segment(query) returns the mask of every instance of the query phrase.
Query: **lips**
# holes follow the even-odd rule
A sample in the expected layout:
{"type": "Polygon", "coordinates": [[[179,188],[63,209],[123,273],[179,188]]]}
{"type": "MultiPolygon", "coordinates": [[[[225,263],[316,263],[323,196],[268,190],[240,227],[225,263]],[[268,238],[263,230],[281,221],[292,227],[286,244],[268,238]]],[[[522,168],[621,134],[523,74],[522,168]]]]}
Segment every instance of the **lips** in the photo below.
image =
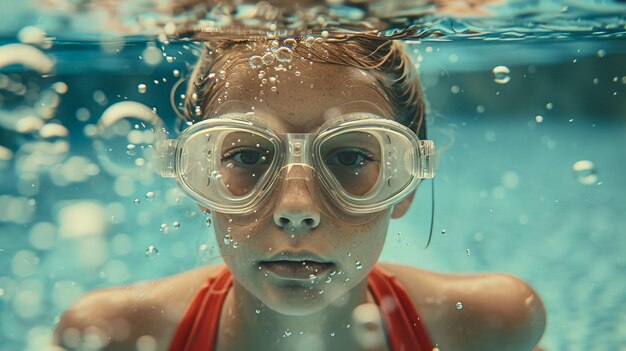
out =
{"type": "Polygon", "coordinates": [[[285,279],[302,280],[309,280],[332,270],[335,266],[335,264],[310,253],[297,254],[293,253],[283,252],[267,260],[259,261],[259,266],[268,271],[273,273],[277,276],[285,279]]]}

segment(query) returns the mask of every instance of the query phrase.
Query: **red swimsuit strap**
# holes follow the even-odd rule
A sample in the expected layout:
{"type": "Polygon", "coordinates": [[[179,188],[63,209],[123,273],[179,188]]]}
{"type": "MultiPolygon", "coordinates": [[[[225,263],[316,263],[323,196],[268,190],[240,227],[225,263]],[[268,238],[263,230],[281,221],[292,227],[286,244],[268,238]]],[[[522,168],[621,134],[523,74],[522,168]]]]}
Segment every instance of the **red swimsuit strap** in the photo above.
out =
{"type": "Polygon", "coordinates": [[[379,266],[375,266],[368,278],[368,287],[381,311],[392,351],[432,351],[433,347],[432,343],[417,311],[403,286],[399,283],[394,275],[386,271],[379,266]]]}
{"type": "Polygon", "coordinates": [[[228,292],[232,285],[233,280],[230,272],[225,266],[218,275],[209,278],[198,292],[189,306],[183,319],[169,348],[170,351],[187,351],[204,350],[209,351],[214,349],[218,330],[221,310],[228,292]]]}

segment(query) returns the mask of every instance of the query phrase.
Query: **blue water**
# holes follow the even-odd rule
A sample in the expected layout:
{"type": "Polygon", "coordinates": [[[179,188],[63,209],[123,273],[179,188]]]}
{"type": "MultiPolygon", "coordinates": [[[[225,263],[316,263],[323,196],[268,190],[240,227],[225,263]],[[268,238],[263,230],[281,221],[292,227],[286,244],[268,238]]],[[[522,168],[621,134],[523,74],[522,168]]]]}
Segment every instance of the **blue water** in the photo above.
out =
{"type": "MultiPolygon", "coordinates": [[[[391,225],[382,259],[442,272],[466,273],[497,271],[519,275],[540,293],[548,313],[548,326],[541,344],[549,350],[620,350],[626,347],[626,286],[624,282],[626,242],[626,113],[626,42],[620,34],[624,21],[618,10],[602,18],[600,2],[577,3],[577,10],[589,14],[577,28],[568,16],[543,27],[536,24],[562,7],[550,1],[543,16],[534,17],[535,26],[500,28],[474,39],[463,36],[412,40],[408,49],[418,64],[428,103],[429,134],[444,148],[435,183],[434,232],[430,248],[424,249],[429,233],[431,182],[422,183],[410,213],[391,225]],[[497,83],[493,68],[506,65],[510,81],[497,83]],[[575,171],[579,161],[588,161],[586,170],[575,171]]],[[[50,48],[39,49],[54,60],[54,73],[44,77],[18,65],[0,67],[0,120],[7,121],[11,115],[47,114],[43,124],[59,123],[66,128],[67,135],[42,136],[39,131],[21,132],[0,124],[0,144],[11,156],[0,154],[0,350],[41,350],[46,346],[56,319],[76,298],[89,290],[175,274],[197,266],[220,262],[205,215],[169,181],[138,171],[124,144],[111,142],[100,148],[94,130],[102,113],[115,102],[131,100],[153,107],[172,130],[176,120],[168,99],[176,80],[174,69],[186,74],[195,56],[190,43],[165,44],[142,37],[126,38],[122,47],[117,36],[101,45],[98,32],[75,41],[76,27],[53,23],[61,34],[50,48]],[[139,58],[149,44],[164,48],[167,56],[154,66],[139,58]],[[3,77],[22,82],[33,95],[15,93],[20,87],[3,85],[3,77]],[[146,92],[139,92],[139,84],[146,84],[146,92]]],[[[5,35],[0,47],[15,42],[15,36],[5,34],[20,28],[16,19],[0,28],[5,35]]],[[[443,32],[472,21],[439,21],[435,23],[443,32]]],[[[521,3],[512,2],[508,12],[525,10],[521,3]]],[[[15,12],[28,19],[33,15],[16,7],[15,12]]],[[[606,2],[606,9],[623,6],[606,2]]]]}

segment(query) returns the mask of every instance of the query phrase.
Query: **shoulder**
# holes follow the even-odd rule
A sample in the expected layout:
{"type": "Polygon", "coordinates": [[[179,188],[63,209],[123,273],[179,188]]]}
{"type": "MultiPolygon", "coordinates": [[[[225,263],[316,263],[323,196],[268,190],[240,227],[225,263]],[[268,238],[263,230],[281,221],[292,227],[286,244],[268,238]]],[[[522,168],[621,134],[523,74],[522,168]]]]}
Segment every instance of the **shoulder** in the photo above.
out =
{"type": "Polygon", "coordinates": [[[173,336],[191,300],[199,289],[211,275],[216,275],[223,266],[212,266],[197,269],[155,281],[142,282],[127,286],[97,290],[87,294],[74,303],[61,317],[54,334],[54,343],[69,350],[85,348],[103,350],[135,350],[138,339],[142,338],[149,343],[157,342],[157,350],[167,350],[173,336]]]}
{"type": "Polygon", "coordinates": [[[404,286],[423,319],[434,344],[445,350],[531,350],[538,342],[545,328],[545,311],[539,296],[526,282],[512,275],[497,273],[465,275],[444,274],[429,272],[406,266],[383,263],[382,267],[395,275],[399,282],[404,286]]]}

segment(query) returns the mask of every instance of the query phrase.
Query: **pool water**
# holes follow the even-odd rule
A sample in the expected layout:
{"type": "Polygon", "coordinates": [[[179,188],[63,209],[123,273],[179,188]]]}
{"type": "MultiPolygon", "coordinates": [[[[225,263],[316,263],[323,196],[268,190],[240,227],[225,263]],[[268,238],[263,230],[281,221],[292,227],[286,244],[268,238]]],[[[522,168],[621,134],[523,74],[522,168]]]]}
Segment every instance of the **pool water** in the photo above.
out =
{"type": "MultiPolygon", "coordinates": [[[[453,20],[443,15],[425,20],[444,35],[407,39],[408,49],[419,68],[428,103],[428,132],[443,152],[433,190],[435,196],[434,229],[430,246],[426,249],[431,215],[432,182],[423,182],[409,214],[391,225],[382,259],[442,272],[468,273],[494,271],[514,274],[528,281],[541,295],[548,313],[548,326],[541,345],[548,350],[626,350],[626,254],[626,112],[626,46],[623,3],[593,1],[586,3],[544,3],[543,10],[522,27],[523,2],[511,2],[496,17],[513,16],[519,21],[507,28],[501,24],[475,35],[459,28],[478,28],[478,22],[453,20]],[[570,18],[551,21],[545,19],[567,5],[589,15],[574,25],[570,18]]],[[[95,31],[90,35],[76,36],[94,14],[84,13],[74,26],[46,23],[57,32],[54,38],[31,43],[18,40],[17,31],[26,25],[36,25],[35,16],[16,4],[12,11],[22,16],[1,26],[0,64],[0,350],[43,350],[60,315],[79,295],[91,290],[175,274],[200,265],[220,262],[209,219],[172,182],[147,171],[151,124],[138,118],[125,118],[98,129],[103,114],[117,102],[134,101],[154,109],[172,132],[178,127],[170,99],[177,105],[184,90],[176,85],[191,69],[199,46],[187,41],[164,42],[147,31],[145,36],[123,36],[95,31]],[[11,54],[2,48],[17,44],[33,48],[25,54],[44,56],[34,64],[8,64],[11,54]],[[55,66],[48,73],[45,63],[55,66]]]]}

